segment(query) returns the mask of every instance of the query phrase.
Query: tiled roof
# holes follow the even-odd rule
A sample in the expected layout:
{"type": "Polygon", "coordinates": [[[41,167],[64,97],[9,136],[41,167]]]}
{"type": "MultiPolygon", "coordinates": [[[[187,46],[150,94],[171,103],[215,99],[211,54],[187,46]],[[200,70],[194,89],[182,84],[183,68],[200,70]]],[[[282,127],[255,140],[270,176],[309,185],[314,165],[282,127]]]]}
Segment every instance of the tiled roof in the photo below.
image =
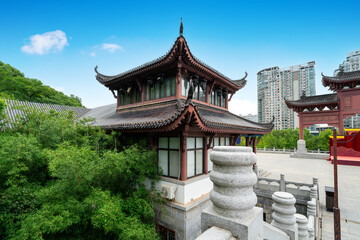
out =
{"type": "Polygon", "coordinates": [[[337,72],[339,73],[335,76],[326,76],[322,75],[323,77],[323,82],[324,80],[331,81],[336,81],[341,82],[348,81],[359,80],[360,82],[360,71],[355,71],[351,72],[337,72]]]}
{"type": "Polygon", "coordinates": [[[247,77],[247,72],[244,78],[237,80],[232,80],[221,73],[215,69],[206,64],[194,56],[193,56],[188,47],[185,39],[181,35],[175,42],[172,48],[164,55],[156,59],[124,72],[116,75],[110,76],[104,75],[98,72],[96,65],[95,70],[96,74],[97,72],[96,78],[100,83],[106,86],[109,86],[113,80],[124,78],[126,78],[140,72],[149,71],[161,66],[172,63],[178,59],[178,42],[183,41],[186,47],[185,48],[186,54],[188,57],[191,56],[191,58],[189,58],[190,62],[194,62],[203,69],[207,69],[206,71],[216,76],[216,75],[237,86],[241,88],[245,86],[246,82],[245,78],[247,77]]]}
{"type": "Polygon", "coordinates": [[[129,130],[140,129],[154,129],[169,125],[177,119],[182,114],[186,107],[190,104],[194,106],[200,118],[204,125],[211,128],[224,129],[244,130],[260,132],[270,132],[273,126],[272,123],[268,124],[263,124],[257,123],[244,119],[225,110],[218,109],[210,106],[191,102],[186,102],[183,100],[174,99],[168,101],[132,107],[116,111],[116,105],[107,106],[92,110],[83,116],[95,118],[95,121],[91,124],[107,129],[129,130]],[[99,116],[98,112],[103,112],[99,116]]]}
{"type": "Polygon", "coordinates": [[[332,103],[336,103],[339,101],[338,98],[337,93],[332,94],[319,95],[311,96],[300,96],[302,97],[298,100],[285,100],[289,105],[298,106],[318,105],[323,104],[332,103]]]}
{"type": "Polygon", "coordinates": [[[76,117],[80,117],[86,113],[90,111],[90,109],[77,107],[73,107],[60,105],[41,103],[29,102],[14,100],[5,100],[6,105],[5,112],[8,116],[10,120],[10,121],[14,121],[17,115],[21,115],[20,116],[24,114],[22,110],[21,111],[21,107],[40,109],[45,111],[46,112],[50,110],[54,110],[58,112],[65,111],[72,111],[75,113],[76,117]]]}

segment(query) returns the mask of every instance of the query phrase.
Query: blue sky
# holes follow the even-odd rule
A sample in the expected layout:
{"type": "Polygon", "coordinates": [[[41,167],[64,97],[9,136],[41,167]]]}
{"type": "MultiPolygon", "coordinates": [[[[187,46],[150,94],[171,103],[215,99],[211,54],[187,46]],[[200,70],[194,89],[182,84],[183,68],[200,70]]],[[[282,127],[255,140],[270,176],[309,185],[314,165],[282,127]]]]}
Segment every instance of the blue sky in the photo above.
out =
{"type": "Polygon", "coordinates": [[[10,64],[25,73],[26,77],[37,78],[44,83],[62,91],[66,94],[74,94],[82,98],[84,105],[90,108],[115,102],[111,92],[97,82],[93,68],[98,64],[100,72],[109,75],[117,74],[156,58],[164,54],[171,48],[179,33],[180,16],[184,20],[184,35],[193,54],[200,59],[234,80],[240,78],[248,71],[248,84],[234,96],[231,102],[231,110],[237,113],[256,113],[256,73],[264,68],[277,66],[281,68],[316,60],[316,94],[325,94],[328,90],[322,87],[320,72],[330,76],[341,62],[345,60],[347,53],[360,48],[359,1],[196,1],[5,1],[1,5],[0,61],[10,64]]]}

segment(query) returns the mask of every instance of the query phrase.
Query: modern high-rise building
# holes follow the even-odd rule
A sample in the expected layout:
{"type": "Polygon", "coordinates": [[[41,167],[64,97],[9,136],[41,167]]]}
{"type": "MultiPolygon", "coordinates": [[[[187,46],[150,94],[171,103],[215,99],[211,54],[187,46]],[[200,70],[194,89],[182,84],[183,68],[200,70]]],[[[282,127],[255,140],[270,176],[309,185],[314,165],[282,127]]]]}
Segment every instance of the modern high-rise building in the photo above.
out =
{"type": "Polygon", "coordinates": [[[339,65],[339,69],[335,70],[334,72],[334,76],[336,76],[338,72],[342,69],[344,72],[348,72],[359,71],[360,69],[360,48],[359,50],[355,50],[351,52],[348,53],[347,56],[346,60],[341,64],[339,65]]]}
{"type": "Polygon", "coordinates": [[[315,61],[312,61],[305,64],[302,64],[280,69],[279,67],[275,67],[264,69],[258,72],[257,76],[258,106],[258,118],[259,122],[267,122],[275,117],[274,123],[275,125],[275,129],[292,129],[299,126],[298,117],[292,110],[288,109],[284,101],[284,98],[294,100],[298,100],[303,93],[307,96],[312,96],[316,94],[315,87],[315,61]]]}

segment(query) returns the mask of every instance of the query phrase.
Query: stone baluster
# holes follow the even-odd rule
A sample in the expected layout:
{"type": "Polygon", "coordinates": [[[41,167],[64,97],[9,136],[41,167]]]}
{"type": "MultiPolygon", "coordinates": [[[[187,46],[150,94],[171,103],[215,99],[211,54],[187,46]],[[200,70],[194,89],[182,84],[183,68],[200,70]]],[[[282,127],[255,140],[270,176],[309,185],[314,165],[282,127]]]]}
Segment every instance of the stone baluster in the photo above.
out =
{"type": "Polygon", "coordinates": [[[314,186],[310,188],[310,197],[311,201],[313,199],[315,199],[315,202],[318,198],[317,197],[318,190],[317,192],[317,186],[314,186]]]}
{"type": "Polygon", "coordinates": [[[256,156],[252,151],[252,147],[218,146],[213,148],[210,158],[213,163],[213,170],[210,174],[210,179],[213,183],[213,189],[210,193],[210,199],[212,203],[209,208],[205,209],[202,213],[201,227],[203,232],[212,226],[216,226],[230,231],[234,237],[241,239],[263,239],[263,223],[262,219],[263,209],[255,206],[257,202],[257,198],[253,188],[257,181],[257,177],[252,168],[256,161],[256,156]]]}
{"type": "Polygon", "coordinates": [[[319,185],[318,178],[313,178],[313,185],[316,185],[317,187],[317,199],[319,199],[319,185]]]}
{"type": "Polygon", "coordinates": [[[307,216],[309,219],[310,214],[311,215],[315,217],[316,217],[316,202],[312,201],[308,201],[307,204],[307,216]]]}
{"type": "Polygon", "coordinates": [[[279,187],[279,191],[286,192],[286,187],[285,176],[284,174],[280,174],[280,180],[279,187]]]}
{"type": "Polygon", "coordinates": [[[295,214],[296,220],[297,226],[298,224],[298,240],[308,240],[309,236],[308,231],[308,220],[304,215],[300,214],[295,214]]]}
{"type": "Polygon", "coordinates": [[[273,220],[270,224],[284,231],[290,236],[290,240],[297,240],[298,234],[298,228],[296,222],[296,216],[295,218],[296,209],[294,205],[296,202],[296,200],[292,194],[285,192],[276,192],[271,196],[274,202],[272,206],[273,211],[272,216],[273,220]]]}
{"type": "Polygon", "coordinates": [[[315,238],[315,219],[313,215],[311,215],[307,218],[309,219],[308,224],[308,230],[309,236],[309,240],[314,240],[315,238]]]}

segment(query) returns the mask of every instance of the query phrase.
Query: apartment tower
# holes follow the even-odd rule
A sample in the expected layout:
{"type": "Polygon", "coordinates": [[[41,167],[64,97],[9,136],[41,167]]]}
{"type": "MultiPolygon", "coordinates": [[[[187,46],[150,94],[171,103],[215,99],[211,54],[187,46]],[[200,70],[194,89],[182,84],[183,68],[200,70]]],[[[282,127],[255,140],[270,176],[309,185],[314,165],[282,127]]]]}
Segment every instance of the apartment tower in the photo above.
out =
{"type": "Polygon", "coordinates": [[[312,96],[316,94],[315,87],[315,61],[312,61],[305,64],[302,64],[280,69],[278,66],[260,70],[257,75],[258,109],[258,121],[263,123],[268,122],[274,117],[275,129],[293,129],[299,126],[298,117],[292,110],[288,109],[284,101],[284,98],[294,100],[298,100],[303,93],[307,96],[312,96]]]}

